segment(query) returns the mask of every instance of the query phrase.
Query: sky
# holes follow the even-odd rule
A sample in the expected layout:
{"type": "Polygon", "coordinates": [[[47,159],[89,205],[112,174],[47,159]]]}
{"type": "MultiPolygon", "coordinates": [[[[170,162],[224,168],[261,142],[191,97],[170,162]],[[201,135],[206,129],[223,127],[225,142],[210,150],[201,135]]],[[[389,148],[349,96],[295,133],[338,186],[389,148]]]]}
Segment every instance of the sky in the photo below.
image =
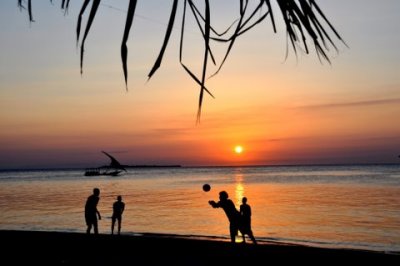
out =
{"type": "MultiPolygon", "coordinates": [[[[345,41],[348,47],[334,38],[338,51],[331,47],[328,53],[332,64],[319,60],[312,48],[310,54],[296,53],[287,45],[285,28],[276,3],[272,0],[278,33],[274,33],[269,18],[238,39],[220,72],[206,81],[206,85],[215,98],[205,94],[200,124],[195,122],[200,88],[179,64],[179,46],[183,0],[179,4],[176,22],[161,67],[149,81],[148,74],[158,55],[167,26],[172,1],[157,0],[139,1],[128,42],[128,88],[125,87],[120,52],[128,1],[103,0],[86,41],[82,76],[80,70],[75,30],[81,3],[73,0],[67,13],[60,9],[61,1],[33,1],[33,22],[29,22],[28,13],[18,8],[17,1],[0,1],[0,169],[86,167],[103,165],[110,160],[100,151],[106,151],[113,155],[123,164],[133,165],[144,164],[176,164],[188,166],[269,165],[366,163],[400,163],[400,0],[320,0],[316,2],[345,41]],[[233,151],[238,144],[244,149],[240,154],[233,151]]],[[[185,28],[183,61],[196,75],[200,76],[203,53],[203,41],[196,26],[190,18],[185,28]]],[[[211,1],[212,8],[211,19],[217,30],[224,31],[238,16],[237,1],[211,1]]],[[[221,63],[227,46],[223,44],[213,44],[216,60],[221,63]]],[[[214,73],[218,68],[209,64],[207,75],[214,73]]],[[[83,20],[85,26],[87,14],[83,20]]]]}

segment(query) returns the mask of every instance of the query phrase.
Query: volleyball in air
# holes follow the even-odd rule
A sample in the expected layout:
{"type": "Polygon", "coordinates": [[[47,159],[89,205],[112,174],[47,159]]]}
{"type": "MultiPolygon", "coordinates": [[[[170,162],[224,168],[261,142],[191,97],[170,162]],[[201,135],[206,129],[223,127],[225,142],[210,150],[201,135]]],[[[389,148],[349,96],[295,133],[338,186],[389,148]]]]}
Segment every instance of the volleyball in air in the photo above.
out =
{"type": "Polygon", "coordinates": [[[210,191],[211,187],[209,184],[204,184],[203,187],[203,191],[207,192],[210,191]]]}

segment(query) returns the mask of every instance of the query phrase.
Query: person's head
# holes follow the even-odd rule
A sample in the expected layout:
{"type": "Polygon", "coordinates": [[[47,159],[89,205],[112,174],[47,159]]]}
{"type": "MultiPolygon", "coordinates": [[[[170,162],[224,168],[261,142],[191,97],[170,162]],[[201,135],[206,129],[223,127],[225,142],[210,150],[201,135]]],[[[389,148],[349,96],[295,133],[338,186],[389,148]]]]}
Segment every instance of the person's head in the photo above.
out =
{"type": "Polygon", "coordinates": [[[227,200],[228,198],[229,197],[227,192],[225,191],[221,191],[219,194],[220,201],[221,200],[227,200]]]}
{"type": "Polygon", "coordinates": [[[95,188],[93,189],[93,193],[95,196],[99,196],[100,192],[101,191],[97,188],[95,188]]]}
{"type": "Polygon", "coordinates": [[[242,203],[245,204],[247,203],[247,198],[245,197],[242,198],[242,203]]]}
{"type": "Polygon", "coordinates": [[[117,200],[120,201],[122,201],[122,196],[120,194],[118,197],[117,195],[117,200]]]}

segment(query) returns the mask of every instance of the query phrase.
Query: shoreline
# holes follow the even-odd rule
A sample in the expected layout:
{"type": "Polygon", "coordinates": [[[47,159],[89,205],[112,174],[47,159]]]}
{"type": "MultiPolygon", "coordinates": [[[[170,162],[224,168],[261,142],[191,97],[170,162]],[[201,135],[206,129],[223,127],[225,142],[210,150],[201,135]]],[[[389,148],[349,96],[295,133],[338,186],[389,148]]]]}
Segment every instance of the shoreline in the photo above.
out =
{"type": "Polygon", "coordinates": [[[382,265],[399,265],[400,259],[400,254],[360,250],[322,248],[290,244],[266,243],[254,245],[250,242],[246,244],[233,244],[227,241],[201,239],[196,237],[145,233],[146,234],[120,235],[93,234],[46,231],[0,230],[0,237],[3,241],[2,261],[8,261],[7,265],[19,265],[28,263],[32,265],[116,265],[230,265],[245,265],[275,262],[283,263],[287,262],[324,264],[331,263],[347,263],[352,260],[382,265]]]}

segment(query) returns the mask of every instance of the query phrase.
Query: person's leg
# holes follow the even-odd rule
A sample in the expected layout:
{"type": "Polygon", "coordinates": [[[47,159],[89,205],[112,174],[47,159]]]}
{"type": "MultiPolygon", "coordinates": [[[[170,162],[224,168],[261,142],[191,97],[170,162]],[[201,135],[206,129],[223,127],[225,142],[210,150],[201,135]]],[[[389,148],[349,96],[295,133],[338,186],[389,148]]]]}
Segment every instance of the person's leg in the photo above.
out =
{"type": "Polygon", "coordinates": [[[252,232],[252,230],[249,231],[249,236],[254,244],[257,244],[256,240],[252,232]]]}
{"type": "Polygon", "coordinates": [[[91,221],[89,216],[85,213],[85,221],[87,226],[86,233],[89,234],[90,234],[91,226],[91,221]]]}
{"type": "Polygon", "coordinates": [[[121,228],[121,218],[118,218],[118,234],[120,234],[121,228]]]}
{"type": "Polygon", "coordinates": [[[239,231],[242,236],[243,241],[242,242],[244,245],[245,241],[245,230],[244,232],[243,228],[242,228],[238,230],[238,233],[239,231]]]}
{"type": "Polygon", "coordinates": [[[238,230],[236,225],[230,224],[230,232],[231,242],[234,243],[235,243],[237,232],[238,230]]]}
{"type": "Polygon", "coordinates": [[[92,228],[92,224],[88,223],[87,225],[87,229],[86,233],[89,234],[90,234],[91,228],[92,228]]]}
{"type": "Polygon", "coordinates": [[[96,219],[93,224],[94,231],[94,235],[95,233],[97,236],[98,232],[98,223],[96,219]]]}
{"type": "Polygon", "coordinates": [[[113,234],[114,230],[115,223],[115,219],[116,218],[112,217],[111,230],[111,234],[113,234]]]}

